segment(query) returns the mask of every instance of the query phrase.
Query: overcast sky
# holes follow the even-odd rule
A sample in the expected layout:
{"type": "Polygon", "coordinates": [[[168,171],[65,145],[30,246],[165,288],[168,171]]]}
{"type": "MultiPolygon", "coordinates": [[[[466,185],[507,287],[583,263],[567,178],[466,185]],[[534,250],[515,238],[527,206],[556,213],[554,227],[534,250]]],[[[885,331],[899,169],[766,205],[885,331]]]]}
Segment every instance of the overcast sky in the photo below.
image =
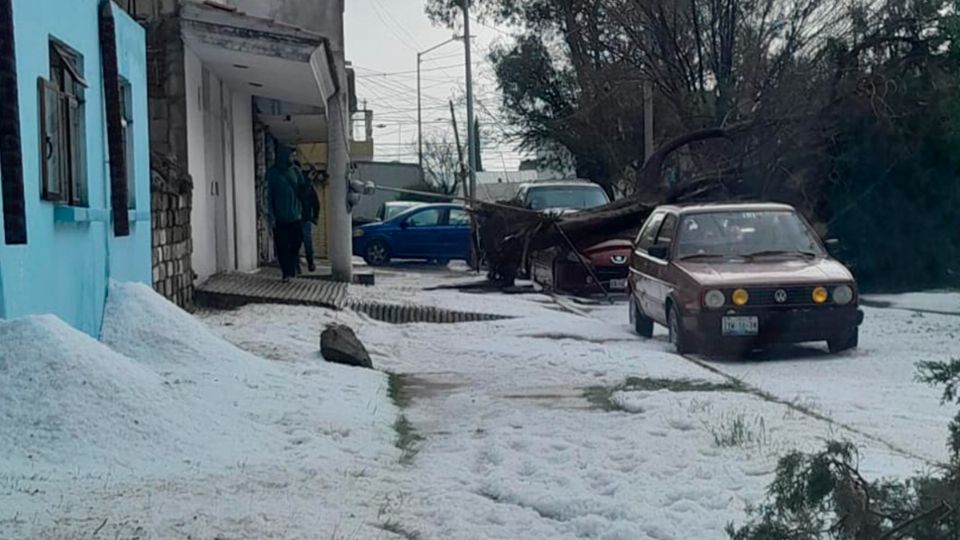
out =
{"type": "MultiPolygon", "coordinates": [[[[376,160],[416,162],[417,119],[416,108],[416,54],[451,38],[454,31],[432,25],[424,12],[424,0],[347,0],[345,16],[346,56],[357,72],[357,98],[374,112],[374,125],[383,125],[374,130],[376,160]]],[[[453,141],[448,100],[461,98],[464,93],[464,50],[462,42],[452,42],[424,56],[422,70],[424,138],[445,134],[453,141]]],[[[492,45],[510,41],[508,32],[472,21],[476,114],[482,126],[496,127],[498,132],[507,127],[502,123],[494,75],[486,57],[492,45]]],[[[517,170],[521,156],[501,137],[492,136],[482,141],[483,163],[486,170],[517,170]]],[[[455,106],[461,137],[465,137],[466,113],[463,102],[455,106]]]]}

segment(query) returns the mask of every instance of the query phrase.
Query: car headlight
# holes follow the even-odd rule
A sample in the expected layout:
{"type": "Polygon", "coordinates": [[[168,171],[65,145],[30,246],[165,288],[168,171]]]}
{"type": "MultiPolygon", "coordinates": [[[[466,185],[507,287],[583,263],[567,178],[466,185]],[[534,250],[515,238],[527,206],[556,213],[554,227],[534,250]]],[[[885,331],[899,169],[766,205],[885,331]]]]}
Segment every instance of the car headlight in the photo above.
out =
{"type": "Polygon", "coordinates": [[[353,229],[353,236],[354,238],[358,238],[364,236],[365,232],[363,229],[353,229]]]}
{"type": "Polygon", "coordinates": [[[852,287],[846,285],[842,285],[835,288],[833,292],[833,299],[836,304],[845,305],[853,301],[854,293],[852,287]]]}
{"type": "Polygon", "coordinates": [[[829,298],[829,294],[826,288],[822,287],[815,287],[812,292],[812,299],[815,304],[822,304],[826,302],[829,298]]]}
{"type": "Polygon", "coordinates": [[[739,306],[743,306],[747,304],[749,300],[749,294],[746,290],[741,288],[734,291],[732,295],[732,300],[735,305],[739,306]]]}
{"type": "Polygon", "coordinates": [[[724,293],[719,290],[708,290],[704,296],[704,305],[709,308],[716,309],[721,308],[727,302],[724,293]]]}

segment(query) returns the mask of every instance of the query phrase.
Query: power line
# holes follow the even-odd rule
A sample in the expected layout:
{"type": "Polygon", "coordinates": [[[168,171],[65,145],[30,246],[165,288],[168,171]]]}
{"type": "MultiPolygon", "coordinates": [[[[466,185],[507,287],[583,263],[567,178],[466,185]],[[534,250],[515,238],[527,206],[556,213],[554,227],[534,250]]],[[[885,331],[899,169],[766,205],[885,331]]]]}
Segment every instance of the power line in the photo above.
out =
{"type": "Polygon", "coordinates": [[[388,30],[403,43],[409,48],[414,51],[420,49],[420,47],[416,40],[403,26],[398,24],[391,14],[380,5],[378,0],[371,0],[371,6],[375,14],[382,24],[388,30]],[[412,40],[412,43],[399,34],[383,17],[382,13],[387,15],[396,27],[405,34],[412,40]]]}
{"type": "MultiPolygon", "coordinates": [[[[360,68],[368,71],[371,73],[363,73],[355,75],[358,78],[367,78],[382,77],[411,74],[416,74],[416,70],[408,70],[392,72],[380,72],[367,68],[360,68]]],[[[421,72],[428,72],[445,70],[464,67],[465,63],[460,63],[456,64],[453,64],[422,69],[421,72]]],[[[473,62],[472,64],[479,66],[483,64],[482,62],[473,62]]]]}

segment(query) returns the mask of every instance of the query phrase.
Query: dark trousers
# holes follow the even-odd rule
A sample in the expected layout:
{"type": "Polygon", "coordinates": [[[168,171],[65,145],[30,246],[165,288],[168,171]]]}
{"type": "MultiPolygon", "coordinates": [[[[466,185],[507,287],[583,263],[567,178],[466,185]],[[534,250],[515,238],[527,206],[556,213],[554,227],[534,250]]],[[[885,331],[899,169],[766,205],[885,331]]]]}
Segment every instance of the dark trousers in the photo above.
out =
{"type": "Polygon", "coordinates": [[[308,267],[313,267],[314,263],[313,229],[313,223],[309,221],[302,221],[302,238],[305,256],[308,263],[308,267]]]}
{"type": "Polygon", "coordinates": [[[300,222],[291,222],[293,223],[277,224],[274,230],[274,241],[276,248],[278,261],[284,278],[295,277],[298,271],[299,265],[299,252],[302,241],[302,228],[300,222]]]}

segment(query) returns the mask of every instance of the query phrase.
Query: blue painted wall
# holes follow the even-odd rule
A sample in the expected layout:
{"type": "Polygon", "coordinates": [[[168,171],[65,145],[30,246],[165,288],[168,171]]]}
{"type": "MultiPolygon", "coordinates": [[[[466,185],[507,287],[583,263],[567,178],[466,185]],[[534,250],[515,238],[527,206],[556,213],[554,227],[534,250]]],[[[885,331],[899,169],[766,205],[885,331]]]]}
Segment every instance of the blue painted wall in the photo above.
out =
{"type": "Polygon", "coordinates": [[[28,234],[28,245],[8,246],[0,242],[1,265],[0,316],[14,318],[32,314],[51,313],[92,336],[99,335],[109,280],[151,282],[151,249],[148,130],[145,31],[114,4],[120,74],[129,81],[133,90],[136,186],[136,211],[132,213],[131,236],[116,239],[109,218],[110,194],[105,114],[98,35],[98,0],[13,0],[15,28],[28,234]],[[40,199],[39,113],[37,83],[39,77],[49,78],[49,39],[55,38],[83,55],[84,76],[90,85],[85,91],[86,154],[89,210],[77,212],[40,199]]]}

